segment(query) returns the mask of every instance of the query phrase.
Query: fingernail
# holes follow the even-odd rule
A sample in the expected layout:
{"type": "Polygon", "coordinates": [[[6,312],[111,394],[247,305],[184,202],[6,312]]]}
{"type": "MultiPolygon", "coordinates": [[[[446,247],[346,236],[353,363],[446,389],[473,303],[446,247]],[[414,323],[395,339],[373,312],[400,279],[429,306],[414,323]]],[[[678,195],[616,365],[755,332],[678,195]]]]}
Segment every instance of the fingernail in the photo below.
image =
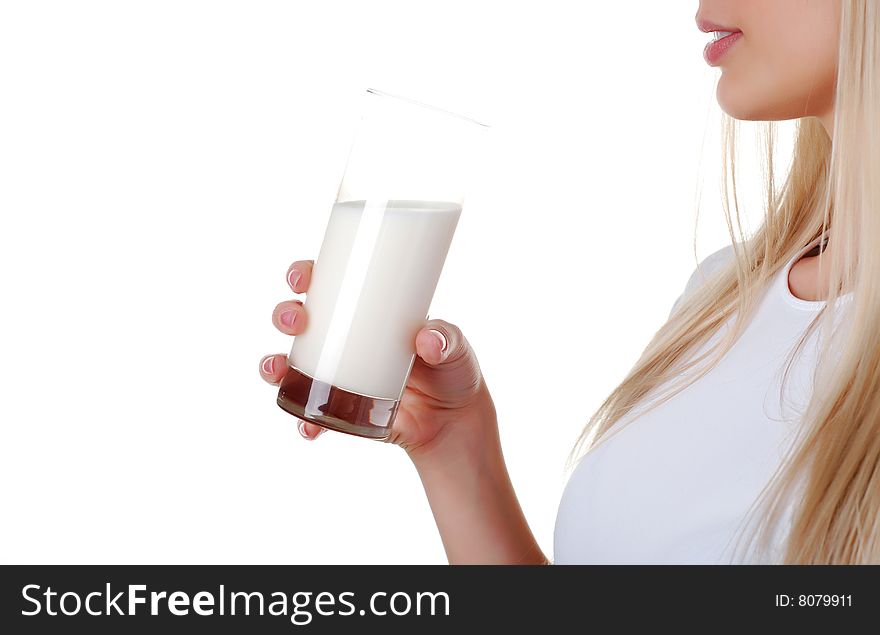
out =
{"type": "Polygon", "coordinates": [[[440,344],[441,347],[440,350],[441,353],[445,352],[448,344],[447,340],[444,334],[437,330],[433,329],[429,329],[429,332],[433,334],[440,344]]]}
{"type": "Polygon", "coordinates": [[[279,317],[280,322],[287,327],[290,328],[292,327],[295,321],[297,311],[293,310],[288,310],[281,313],[279,317]]]}
{"type": "Polygon", "coordinates": [[[297,425],[299,433],[305,438],[309,438],[308,437],[305,431],[304,424],[305,426],[305,421],[300,419],[297,425]]]}
{"type": "Polygon", "coordinates": [[[270,375],[274,374],[274,356],[269,356],[264,359],[261,365],[263,371],[266,375],[270,375]]]}
{"type": "Polygon", "coordinates": [[[288,275],[288,282],[293,289],[301,278],[301,272],[296,269],[291,269],[288,275]]]}

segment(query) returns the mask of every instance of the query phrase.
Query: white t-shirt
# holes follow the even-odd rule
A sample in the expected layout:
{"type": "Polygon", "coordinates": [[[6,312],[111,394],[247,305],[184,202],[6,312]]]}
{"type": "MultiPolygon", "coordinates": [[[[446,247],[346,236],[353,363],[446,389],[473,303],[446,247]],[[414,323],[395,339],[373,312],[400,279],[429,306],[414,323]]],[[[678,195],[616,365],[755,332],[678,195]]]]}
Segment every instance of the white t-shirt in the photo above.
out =
{"type": "MultiPolygon", "coordinates": [[[[735,545],[737,532],[744,530],[750,507],[778,468],[810,395],[817,341],[815,328],[792,365],[785,386],[784,401],[780,402],[784,364],[798,339],[825,302],[798,299],[788,288],[788,271],[800,257],[820,242],[821,236],[798,252],[772,279],[748,328],[721,361],[701,379],[643,416],[638,416],[639,405],[624,417],[625,426],[612,428],[612,436],[586,453],[575,467],[562,494],[554,531],[554,564],[700,564],[750,562],[735,545]]],[[[692,274],[679,301],[734,255],[731,245],[710,254],[692,274]]],[[[705,351],[731,322],[727,322],[698,351],[705,351]]],[[[792,520],[789,506],[784,527],[792,520]]]]}

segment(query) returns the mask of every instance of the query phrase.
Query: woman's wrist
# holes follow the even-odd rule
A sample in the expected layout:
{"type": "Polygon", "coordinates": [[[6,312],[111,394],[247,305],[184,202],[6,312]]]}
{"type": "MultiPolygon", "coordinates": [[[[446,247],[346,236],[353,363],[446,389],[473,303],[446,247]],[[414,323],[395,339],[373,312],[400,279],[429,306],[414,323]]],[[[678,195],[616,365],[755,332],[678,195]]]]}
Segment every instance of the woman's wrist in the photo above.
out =
{"type": "Polygon", "coordinates": [[[407,448],[407,454],[417,469],[428,468],[435,464],[447,464],[451,461],[456,462],[467,458],[471,464],[477,464],[501,455],[501,449],[496,410],[488,389],[484,380],[474,400],[467,408],[443,413],[444,421],[437,421],[431,424],[438,428],[438,432],[432,440],[414,448],[407,448]]]}
{"type": "Polygon", "coordinates": [[[439,455],[430,460],[415,464],[422,482],[450,564],[548,564],[547,559],[539,547],[527,523],[514,490],[500,448],[478,458],[470,452],[451,453],[441,461],[439,455]]]}
{"type": "Polygon", "coordinates": [[[446,435],[409,453],[421,479],[450,564],[549,564],[547,559],[537,544],[526,521],[509,477],[501,448],[494,408],[490,398],[469,410],[446,435]]]}

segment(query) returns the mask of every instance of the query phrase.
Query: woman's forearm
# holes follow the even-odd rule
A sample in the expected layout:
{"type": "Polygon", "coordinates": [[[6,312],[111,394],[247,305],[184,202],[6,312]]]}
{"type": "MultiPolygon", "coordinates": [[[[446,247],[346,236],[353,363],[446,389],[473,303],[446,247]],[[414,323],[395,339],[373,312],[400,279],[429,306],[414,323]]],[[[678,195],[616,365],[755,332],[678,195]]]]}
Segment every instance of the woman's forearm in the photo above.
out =
{"type": "MultiPolygon", "coordinates": [[[[450,564],[550,564],[538,545],[527,523],[509,477],[501,449],[496,421],[476,420],[471,424],[457,427],[485,437],[475,444],[472,435],[461,435],[460,439],[445,439],[442,447],[411,457],[421,479],[450,564]]],[[[494,417],[494,407],[490,412],[474,412],[474,417],[494,417]]]]}

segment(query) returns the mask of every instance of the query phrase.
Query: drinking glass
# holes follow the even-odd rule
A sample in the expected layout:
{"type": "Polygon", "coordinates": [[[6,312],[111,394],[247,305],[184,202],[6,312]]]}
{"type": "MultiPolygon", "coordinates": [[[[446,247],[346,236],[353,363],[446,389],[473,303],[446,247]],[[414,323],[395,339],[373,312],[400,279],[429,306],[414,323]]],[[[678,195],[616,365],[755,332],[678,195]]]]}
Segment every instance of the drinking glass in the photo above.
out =
{"type": "Polygon", "coordinates": [[[289,369],[278,390],[277,404],[290,414],[328,429],[376,440],[388,438],[415,358],[415,337],[424,324],[464,204],[465,193],[479,165],[488,125],[448,111],[370,88],[362,97],[361,116],[313,270],[304,305],[307,315],[306,329],[295,337],[287,360],[289,369]]]}

